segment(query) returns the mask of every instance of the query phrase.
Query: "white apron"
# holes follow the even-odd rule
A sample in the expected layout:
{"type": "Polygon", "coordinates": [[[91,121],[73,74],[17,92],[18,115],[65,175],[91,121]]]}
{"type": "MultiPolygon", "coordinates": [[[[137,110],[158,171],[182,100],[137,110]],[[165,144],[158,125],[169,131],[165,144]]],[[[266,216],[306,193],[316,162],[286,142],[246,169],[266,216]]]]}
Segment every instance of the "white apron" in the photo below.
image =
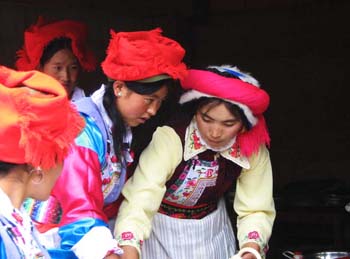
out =
{"type": "Polygon", "coordinates": [[[170,217],[158,212],[153,219],[152,226],[152,231],[149,239],[145,240],[142,249],[142,259],[227,259],[234,255],[236,251],[235,238],[223,198],[218,204],[218,209],[202,219],[179,219],[170,217]]]}

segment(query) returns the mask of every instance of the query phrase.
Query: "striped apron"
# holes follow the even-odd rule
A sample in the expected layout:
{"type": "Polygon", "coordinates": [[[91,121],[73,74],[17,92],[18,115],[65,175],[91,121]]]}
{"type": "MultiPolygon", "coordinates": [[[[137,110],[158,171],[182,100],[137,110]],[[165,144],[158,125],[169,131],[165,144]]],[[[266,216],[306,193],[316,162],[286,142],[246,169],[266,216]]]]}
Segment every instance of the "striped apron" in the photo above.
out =
{"type": "Polygon", "coordinates": [[[153,219],[152,226],[152,231],[149,239],[145,240],[142,249],[142,259],[227,259],[235,254],[236,250],[236,242],[229,217],[226,209],[224,200],[220,199],[217,210],[201,219],[181,219],[170,217],[161,213],[157,213],[153,219]]]}

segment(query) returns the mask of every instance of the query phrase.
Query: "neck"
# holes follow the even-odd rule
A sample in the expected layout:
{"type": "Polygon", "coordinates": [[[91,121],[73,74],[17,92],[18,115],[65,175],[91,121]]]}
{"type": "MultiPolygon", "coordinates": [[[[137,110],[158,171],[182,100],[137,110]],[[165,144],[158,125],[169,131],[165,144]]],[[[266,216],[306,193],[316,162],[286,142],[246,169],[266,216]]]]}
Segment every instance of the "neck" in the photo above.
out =
{"type": "Polygon", "coordinates": [[[9,175],[4,177],[0,179],[0,188],[6,193],[10,200],[13,206],[18,209],[20,208],[26,196],[25,197],[26,190],[26,186],[25,181],[18,179],[19,178],[15,176],[9,175]]]}

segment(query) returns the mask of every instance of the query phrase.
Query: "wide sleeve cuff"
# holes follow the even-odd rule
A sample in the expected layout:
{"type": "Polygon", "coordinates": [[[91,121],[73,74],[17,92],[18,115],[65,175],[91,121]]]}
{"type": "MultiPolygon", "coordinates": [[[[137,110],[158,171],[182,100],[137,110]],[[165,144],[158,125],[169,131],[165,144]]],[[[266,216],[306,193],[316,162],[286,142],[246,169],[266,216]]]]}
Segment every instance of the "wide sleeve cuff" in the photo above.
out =
{"type": "Polygon", "coordinates": [[[123,250],[118,246],[117,240],[113,239],[112,234],[108,228],[103,226],[102,226],[92,228],[87,234],[86,233],[80,241],[73,246],[72,249],[76,256],[81,259],[102,259],[108,255],[114,253],[119,255],[123,254],[123,250]]]}
{"type": "Polygon", "coordinates": [[[139,254],[140,255],[143,242],[143,240],[137,239],[135,235],[131,232],[124,232],[122,233],[116,237],[116,238],[118,242],[119,246],[130,246],[135,247],[139,254]]]}
{"type": "Polygon", "coordinates": [[[266,242],[261,238],[261,236],[258,231],[252,231],[242,238],[241,243],[242,246],[247,243],[255,243],[259,246],[260,250],[260,254],[262,258],[265,258],[268,250],[268,246],[266,242]]]}

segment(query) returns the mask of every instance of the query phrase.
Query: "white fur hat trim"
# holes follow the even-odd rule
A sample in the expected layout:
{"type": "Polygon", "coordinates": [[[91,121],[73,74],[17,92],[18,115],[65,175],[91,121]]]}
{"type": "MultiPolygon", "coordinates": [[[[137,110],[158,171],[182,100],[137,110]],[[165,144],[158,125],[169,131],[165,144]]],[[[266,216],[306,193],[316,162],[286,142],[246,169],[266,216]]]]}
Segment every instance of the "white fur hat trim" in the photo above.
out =
{"type": "Polygon", "coordinates": [[[252,125],[253,126],[255,126],[258,120],[257,119],[253,114],[249,107],[243,104],[227,99],[221,98],[203,93],[195,90],[192,90],[188,91],[181,96],[179,102],[181,104],[191,101],[195,99],[198,99],[202,97],[211,97],[225,100],[226,101],[234,104],[240,107],[243,111],[248,120],[252,125]]]}

